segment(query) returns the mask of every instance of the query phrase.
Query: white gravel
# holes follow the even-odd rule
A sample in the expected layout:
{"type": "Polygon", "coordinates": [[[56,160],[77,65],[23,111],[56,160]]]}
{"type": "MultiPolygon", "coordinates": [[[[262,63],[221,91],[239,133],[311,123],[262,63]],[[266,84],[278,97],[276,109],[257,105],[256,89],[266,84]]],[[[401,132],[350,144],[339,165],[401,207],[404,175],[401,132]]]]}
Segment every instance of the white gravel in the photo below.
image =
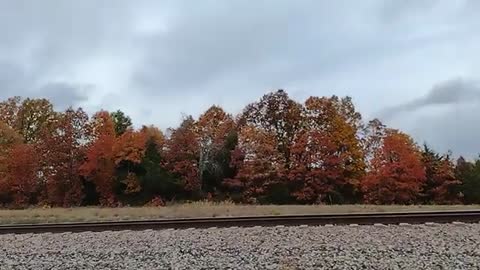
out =
{"type": "Polygon", "coordinates": [[[240,228],[228,228],[148,231],[134,232],[130,231],[91,233],[93,232],[52,234],[0,235],[0,269],[480,269],[480,224],[446,224],[433,226],[420,225],[402,226],[362,226],[304,227],[240,228]]]}

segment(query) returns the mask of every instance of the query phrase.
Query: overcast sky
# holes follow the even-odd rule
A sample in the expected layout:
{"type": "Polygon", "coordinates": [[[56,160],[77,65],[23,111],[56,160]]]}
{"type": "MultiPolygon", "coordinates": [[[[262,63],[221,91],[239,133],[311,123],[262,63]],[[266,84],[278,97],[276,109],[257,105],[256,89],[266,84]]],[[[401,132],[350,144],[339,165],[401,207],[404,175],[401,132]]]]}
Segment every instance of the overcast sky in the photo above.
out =
{"type": "Polygon", "coordinates": [[[50,98],[60,108],[71,105],[84,107],[89,113],[99,109],[121,109],[130,115],[136,124],[151,123],[164,128],[178,124],[182,113],[197,115],[212,104],[222,105],[228,112],[237,113],[245,105],[271,90],[283,88],[299,102],[311,95],[351,95],[365,118],[379,117],[391,127],[399,128],[411,134],[420,143],[427,141],[439,151],[450,150],[471,157],[480,152],[480,89],[478,83],[480,75],[480,0],[436,1],[431,0],[353,1],[289,0],[251,1],[245,0],[191,1],[106,1],[88,0],[76,1],[46,0],[40,1],[0,0],[0,98],[16,95],[50,98]]]}

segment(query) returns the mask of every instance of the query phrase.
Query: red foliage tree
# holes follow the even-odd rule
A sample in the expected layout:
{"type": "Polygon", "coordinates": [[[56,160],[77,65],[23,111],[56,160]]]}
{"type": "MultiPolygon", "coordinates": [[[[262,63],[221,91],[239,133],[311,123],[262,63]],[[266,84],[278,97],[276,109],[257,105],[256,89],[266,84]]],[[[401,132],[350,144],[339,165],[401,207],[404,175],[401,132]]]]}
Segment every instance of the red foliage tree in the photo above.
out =
{"type": "Polygon", "coordinates": [[[99,193],[100,199],[100,203],[103,205],[114,205],[117,200],[114,192],[115,176],[115,165],[113,148],[115,143],[115,131],[113,122],[108,112],[102,111],[94,115],[92,124],[93,132],[93,140],[89,143],[87,152],[86,153],[86,161],[80,166],[80,173],[95,184],[97,192],[99,193]]]}
{"type": "Polygon", "coordinates": [[[422,163],[420,154],[418,149],[411,138],[407,135],[395,130],[387,130],[382,146],[374,153],[370,170],[362,182],[362,189],[364,193],[364,198],[366,202],[380,204],[391,204],[395,203],[402,204],[407,204],[416,202],[420,194],[421,189],[425,181],[425,169],[422,163]]]}
{"type": "Polygon", "coordinates": [[[247,126],[242,128],[239,135],[239,143],[233,154],[232,165],[237,168],[237,174],[234,179],[229,179],[224,183],[228,186],[243,191],[243,196],[246,201],[250,201],[259,196],[266,194],[272,186],[282,182],[285,172],[285,158],[283,154],[278,151],[276,138],[274,134],[270,132],[251,126],[247,126]]]}
{"type": "Polygon", "coordinates": [[[339,187],[346,184],[343,175],[342,160],[339,156],[335,155],[337,149],[335,143],[329,138],[328,134],[317,131],[310,131],[299,134],[291,150],[292,166],[288,175],[290,180],[294,184],[293,195],[300,201],[310,203],[328,202],[332,202],[331,195],[334,194],[339,187]]]}
{"type": "Polygon", "coordinates": [[[164,155],[165,161],[164,166],[172,173],[180,178],[183,182],[184,189],[189,192],[198,194],[201,189],[201,181],[199,171],[199,156],[200,158],[199,149],[200,151],[199,144],[198,135],[196,131],[196,124],[192,117],[189,117],[184,120],[179,128],[170,130],[171,135],[166,144],[166,150],[164,155]]]}
{"type": "Polygon", "coordinates": [[[42,170],[46,186],[46,203],[52,205],[69,207],[72,206],[77,206],[81,204],[84,196],[82,179],[80,173],[80,167],[84,161],[86,152],[86,143],[90,138],[90,130],[88,120],[88,115],[81,109],[68,109],[58,116],[51,128],[43,132],[42,140],[38,147],[43,163],[42,170]]]}

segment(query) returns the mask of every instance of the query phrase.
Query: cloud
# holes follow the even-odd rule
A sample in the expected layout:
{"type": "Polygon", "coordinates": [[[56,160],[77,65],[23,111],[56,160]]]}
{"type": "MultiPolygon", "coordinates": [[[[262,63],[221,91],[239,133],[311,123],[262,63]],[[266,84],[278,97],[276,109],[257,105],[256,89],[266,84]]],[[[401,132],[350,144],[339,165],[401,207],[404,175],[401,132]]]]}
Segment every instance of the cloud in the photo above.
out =
{"type": "Polygon", "coordinates": [[[480,102],[475,102],[468,104],[458,104],[451,108],[445,110],[433,115],[416,116],[414,125],[409,126],[405,126],[406,131],[410,132],[419,143],[426,142],[436,148],[436,150],[444,152],[451,150],[455,156],[463,156],[470,159],[477,158],[480,153],[480,127],[475,124],[478,120],[478,115],[480,115],[480,102]]]}
{"type": "Polygon", "coordinates": [[[90,85],[76,85],[64,82],[51,82],[46,84],[39,88],[36,92],[31,94],[31,96],[36,96],[40,97],[47,98],[59,109],[65,109],[71,106],[76,106],[88,100],[88,93],[94,90],[94,86],[90,85]]]}
{"type": "Polygon", "coordinates": [[[432,146],[436,151],[443,152],[452,151],[455,157],[461,156],[471,159],[476,158],[480,153],[480,127],[475,124],[480,113],[480,101],[466,103],[460,103],[433,111],[413,112],[406,112],[400,116],[394,119],[386,121],[387,125],[392,127],[399,128],[409,134],[420,144],[425,142],[432,146]]]}
{"type": "Polygon", "coordinates": [[[431,90],[424,96],[399,105],[394,106],[385,109],[379,113],[381,119],[389,119],[405,112],[411,112],[432,106],[447,105],[459,106],[460,104],[474,102],[480,100],[480,85],[478,81],[458,78],[446,81],[433,86],[431,90]]]}
{"type": "Polygon", "coordinates": [[[456,78],[450,80],[444,81],[433,86],[424,96],[396,106],[390,107],[376,115],[391,127],[399,128],[412,135],[417,142],[421,143],[425,142],[431,145],[439,151],[443,152],[452,151],[455,156],[463,155],[468,158],[476,158],[480,152],[480,126],[476,125],[478,115],[480,115],[480,86],[478,80],[456,78]]]}
{"type": "Polygon", "coordinates": [[[0,61],[0,98],[4,98],[15,95],[18,93],[24,93],[25,89],[28,87],[28,83],[27,83],[30,79],[28,74],[20,67],[17,64],[6,61],[0,61]]]}
{"type": "MultiPolygon", "coordinates": [[[[102,84],[106,89],[100,89],[96,92],[89,91],[89,100],[95,100],[94,96],[103,92],[112,91],[113,84],[106,83],[98,78],[108,77],[109,71],[94,69],[95,65],[106,63],[112,58],[129,57],[126,53],[132,45],[125,41],[131,38],[130,31],[132,20],[131,7],[128,1],[116,1],[115,5],[108,5],[92,1],[83,1],[72,3],[52,1],[32,2],[22,0],[17,1],[0,1],[0,98],[16,95],[26,96],[33,95],[38,96],[42,95],[39,91],[47,91],[43,95],[53,97],[56,90],[60,96],[55,99],[65,105],[66,99],[86,101],[76,86],[102,84]],[[60,91],[60,84],[76,87],[65,87],[60,91]]],[[[118,66],[114,62],[109,68],[111,72],[117,72],[118,66]]]]}

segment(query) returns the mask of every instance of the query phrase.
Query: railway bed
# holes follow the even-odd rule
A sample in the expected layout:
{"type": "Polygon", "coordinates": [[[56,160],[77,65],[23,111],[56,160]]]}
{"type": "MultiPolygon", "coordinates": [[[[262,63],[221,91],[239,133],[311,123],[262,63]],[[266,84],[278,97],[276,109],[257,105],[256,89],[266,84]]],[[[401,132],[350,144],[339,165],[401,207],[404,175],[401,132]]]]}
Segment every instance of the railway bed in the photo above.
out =
{"type": "Polygon", "coordinates": [[[162,219],[152,220],[140,220],[97,222],[55,223],[29,224],[0,225],[0,234],[48,233],[80,232],[89,231],[97,232],[100,231],[114,231],[129,230],[133,231],[146,230],[173,229],[202,228],[209,228],[214,227],[218,228],[229,227],[251,227],[260,226],[264,227],[279,226],[296,226],[305,225],[309,226],[330,225],[352,225],[397,224],[401,225],[414,224],[459,223],[471,223],[480,222],[480,210],[470,210],[466,211],[443,211],[421,212],[400,212],[378,213],[323,214],[315,215],[295,215],[261,216],[224,217],[206,218],[162,219]]]}

